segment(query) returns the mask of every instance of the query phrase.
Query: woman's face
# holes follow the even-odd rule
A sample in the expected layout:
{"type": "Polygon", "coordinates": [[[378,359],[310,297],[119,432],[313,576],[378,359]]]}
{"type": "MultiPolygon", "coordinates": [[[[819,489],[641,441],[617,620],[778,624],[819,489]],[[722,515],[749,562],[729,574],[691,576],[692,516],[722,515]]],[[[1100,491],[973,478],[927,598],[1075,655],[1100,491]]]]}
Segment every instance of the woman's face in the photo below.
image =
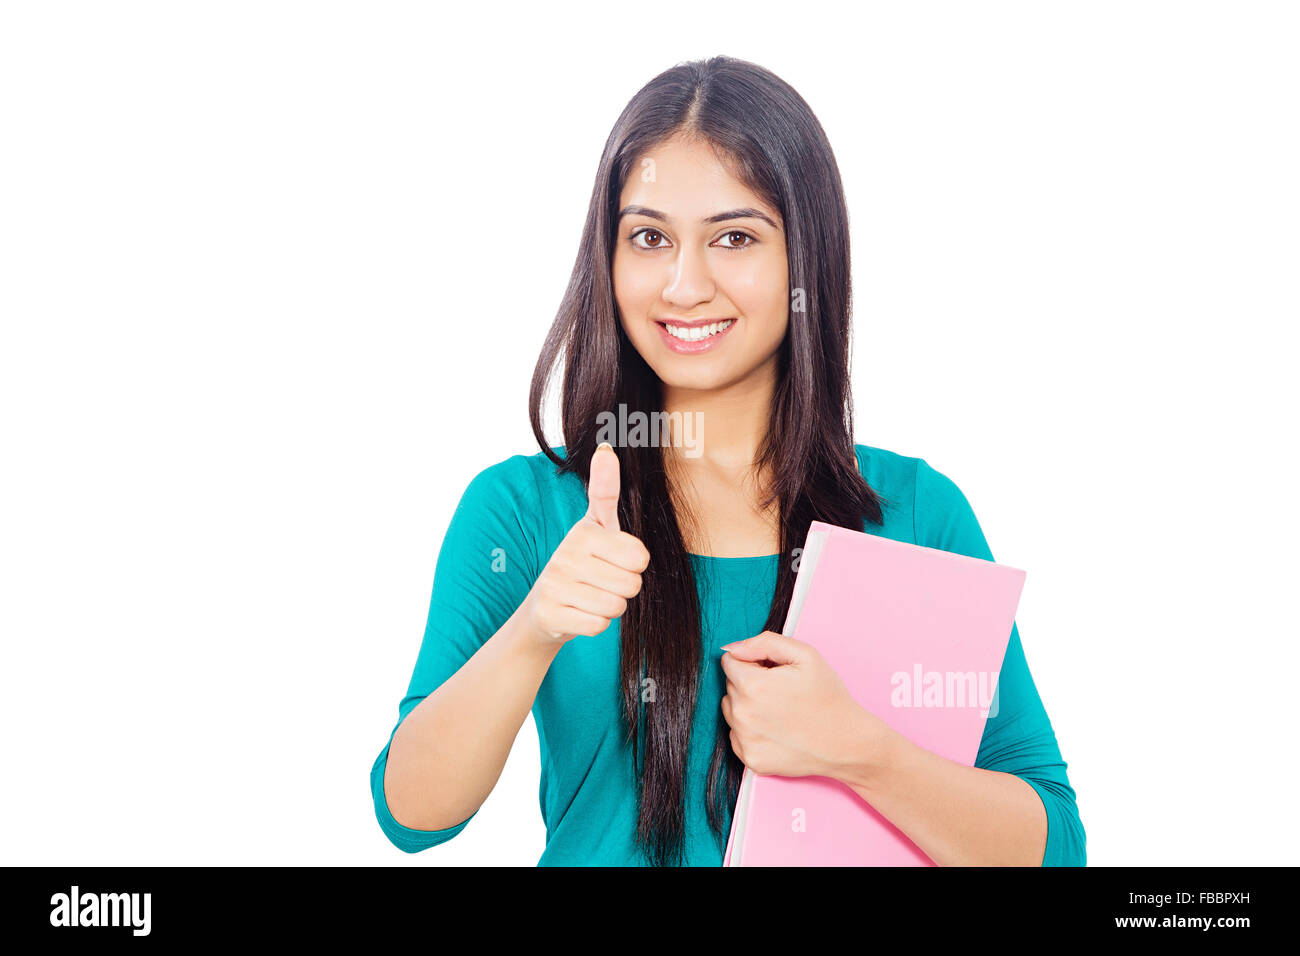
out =
{"type": "Polygon", "coordinates": [[[706,143],[673,138],[652,149],[635,164],[621,193],[612,268],[615,297],[623,329],[636,349],[666,386],[706,390],[724,388],[772,364],[788,327],[790,299],[784,228],[779,213],[731,175],[706,143]]]}

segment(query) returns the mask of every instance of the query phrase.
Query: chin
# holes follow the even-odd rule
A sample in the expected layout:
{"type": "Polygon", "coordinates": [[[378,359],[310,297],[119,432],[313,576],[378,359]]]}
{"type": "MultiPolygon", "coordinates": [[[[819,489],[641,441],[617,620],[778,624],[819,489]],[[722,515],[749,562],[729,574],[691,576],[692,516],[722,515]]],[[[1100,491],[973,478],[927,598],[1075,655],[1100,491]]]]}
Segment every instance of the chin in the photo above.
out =
{"type": "Polygon", "coordinates": [[[705,391],[723,388],[731,384],[735,379],[729,369],[719,366],[708,368],[698,366],[684,369],[682,365],[689,364],[689,360],[679,365],[670,362],[667,366],[652,367],[664,385],[675,388],[705,391]]]}

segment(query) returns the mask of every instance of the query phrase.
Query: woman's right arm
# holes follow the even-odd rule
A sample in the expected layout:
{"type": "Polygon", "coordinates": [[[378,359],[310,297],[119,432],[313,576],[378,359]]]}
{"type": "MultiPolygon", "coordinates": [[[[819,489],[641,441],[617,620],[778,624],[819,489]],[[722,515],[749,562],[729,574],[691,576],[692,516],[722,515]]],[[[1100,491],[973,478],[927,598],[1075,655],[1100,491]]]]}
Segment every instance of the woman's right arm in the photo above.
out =
{"type": "Polygon", "coordinates": [[[638,593],[649,553],[638,539],[617,529],[617,503],[619,483],[617,455],[610,449],[593,456],[588,513],[570,529],[521,603],[499,629],[456,670],[401,720],[390,741],[382,785],[389,812],[399,826],[419,831],[441,831],[460,826],[476,813],[498,780],[513,743],[551,663],[565,642],[578,634],[599,635],[625,610],[627,599],[638,593]]]}
{"type": "Polygon", "coordinates": [[[518,732],[528,714],[545,674],[562,643],[533,631],[526,601],[486,643],[453,675],[406,716],[391,739],[383,787],[391,814],[402,826],[420,830],[441,830],[455,826],[473,816],[496,784],[518,732]]]}

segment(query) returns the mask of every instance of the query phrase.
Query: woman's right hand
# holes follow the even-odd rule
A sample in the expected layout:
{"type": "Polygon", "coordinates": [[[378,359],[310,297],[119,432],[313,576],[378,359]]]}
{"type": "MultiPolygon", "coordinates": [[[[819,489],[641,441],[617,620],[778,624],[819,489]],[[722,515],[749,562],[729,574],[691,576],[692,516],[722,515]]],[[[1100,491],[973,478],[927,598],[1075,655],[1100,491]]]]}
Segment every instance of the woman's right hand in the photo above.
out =
{"type": "Polygon", "coordinates": [[[588,489],[589,511],[570,530],[558,546],[525,599],[526,617],[539,641],[563,643],[578,635],[598,635],[625,612],[627,601],[641,589],[641,575],[649,563],[650,553],[638,538],[619,529],[617,507],[620,489],[619,457],[608,443],[602,443],[592,456],[588,489]]]}

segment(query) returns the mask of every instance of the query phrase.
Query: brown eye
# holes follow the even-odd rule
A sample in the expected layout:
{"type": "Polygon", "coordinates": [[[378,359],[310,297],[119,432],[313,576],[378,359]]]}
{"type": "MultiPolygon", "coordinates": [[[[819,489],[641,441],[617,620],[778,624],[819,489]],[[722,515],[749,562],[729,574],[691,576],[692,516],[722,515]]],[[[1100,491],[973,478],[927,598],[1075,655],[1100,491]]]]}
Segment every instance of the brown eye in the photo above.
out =
{"type": "Polygon", "coordinates": [[[632,233],[631,240],[636,247],[644,249],[655,249],[665,247],[666,241],[662,233],[652,228],[647,227],[632,233]],[[644,242],[638,241],[644,237],[644,242]]]}
{"type": "Polygon", "coordinates": [[[750,235],[742,231],[732,231],[721,237],[728,241],[723,244],[722,248],[733,249],[743,249],[757,241],[750,235]]]}

